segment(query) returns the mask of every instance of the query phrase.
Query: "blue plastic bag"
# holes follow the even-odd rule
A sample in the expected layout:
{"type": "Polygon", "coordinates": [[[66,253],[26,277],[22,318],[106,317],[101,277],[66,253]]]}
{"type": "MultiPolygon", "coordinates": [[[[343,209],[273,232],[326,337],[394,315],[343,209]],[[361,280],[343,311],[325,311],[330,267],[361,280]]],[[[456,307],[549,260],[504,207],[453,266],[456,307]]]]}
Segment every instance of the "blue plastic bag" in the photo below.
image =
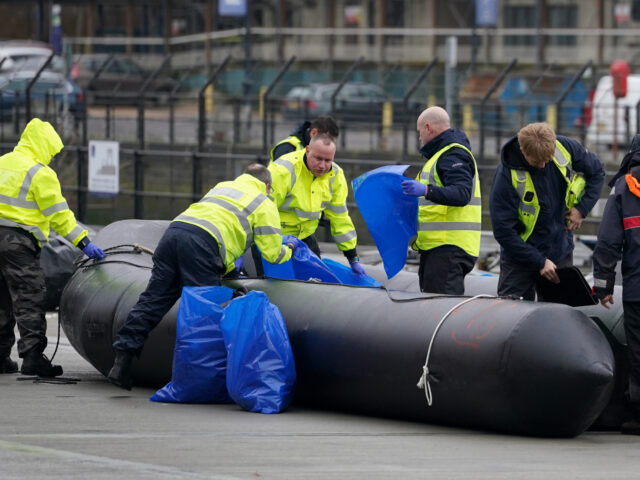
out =
{"type": "Polygon", "coordinates": [[[176,345],[174,350],[172,380],[149,399],[156,402],[199,403],[232,403],[226,388],[227,354],[220,324],[224,309],[219,305],[232,299],[233,290],[227,287],[211,286],[209,287],[184,287],[182,293],[177,318],[176,345]]]}
{"type": "Polygon", "coordinates": [[[227,350],[227,389],[232,399],[245,410],[263,413],[279,413],[291,403],[296,377],[294,360],[285,324],[278,308],[270,302],[263,292],[251,291],[246,295],[235,299],[226,307],[221,325],[227,350]]]}
{"type": "Polygon", "coordinates": [[[405,266],[409,241],[417,235],[418,197],[411,197],[403,194],[401,186],[402,181],[406,179],[403,174],[409,166],[405,165],[381,167],[366,173],[352,181],[355,200],[380,253],[383,260],[384,268],[388,278],[395,276],[405,266]]]}

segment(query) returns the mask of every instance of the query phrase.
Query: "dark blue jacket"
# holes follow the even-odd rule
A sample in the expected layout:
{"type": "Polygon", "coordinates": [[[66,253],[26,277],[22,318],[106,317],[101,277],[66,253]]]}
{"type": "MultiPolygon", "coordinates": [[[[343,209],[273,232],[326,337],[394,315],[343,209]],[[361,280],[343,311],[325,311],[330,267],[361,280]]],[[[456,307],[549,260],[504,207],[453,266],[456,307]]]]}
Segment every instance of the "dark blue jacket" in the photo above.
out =
{"type": "MultiPolygon", "coordinates": [[[[293,130],[288,136],[295,136],[299,138],[304,146],[308,145],[310,141],[309,132],[309,128],[312,122],[306,121],[300,125],[293,130]]],[[[274,150],[274,154],[273,156],[274,160],[279,158],[284,155],[291,152],[295,151],[295,147],[289,143],[285,143],[277,146],[274,150]]]]}
{"type": "MultiPolygon", "coordinates": [[[[494,236],[501,246],[501,260],[538,270],[543,267],[546,257],[556,264],[571,254],[574,246],[572,233],[565,229],[565,199],[567,183],[554,162],[547,163],[544,169],[537,169],[528,164],[521,152],[517,137],[513,137],[504,144],[501,153],[501,162],[497,168],[490,193],[490,211],[494,236]],[[530,172],[540,206],[540,212],[532,233],[525,243],[519,235],[526,229],[518,217],[519,197],[512,184],[511,169],[526,170],[530,172]]],[[[605,175],[604,168],[597,156],[587,150],[575,140],[557,135],[557,140],[571,153],[573,170],[583,173],[586,181],[586,187],[581,200],[576,207],[585,218],[598,200],[605,175]]]]}
{"type": "MultiPolygon", "coordinates": [[[[468,204],[471,198],[475,171],[473,160],[467,152],[460,148],[454,147],[443,154],[437,161],[436,169],[443,186],[429,185],[426,195],[426,199],[438,204],[452,206],[463,206],[468,204]]],[[[420,154],[428,159],[444,147],[452,143],[460,143],[471,150],[470,142],[464,132],[458,130],[448,129],[434,138],[420,149],[420,154]]]]}
{"type": "MultiPolygon", "coordinates": [[[[622,256],[623,301],[640,301],[640,199],[629,190],[624,173],[616,182],[607,201],[598,234],[598,240],[594,251],[593,260],[595,291],[597,297],[602,299],[605,295],[613,293],[615,278],[615,267],[622,256]]],[[[630,158],[629,168],[634,177],[640,178],[640,151],[636,151],[630,158]]]]}

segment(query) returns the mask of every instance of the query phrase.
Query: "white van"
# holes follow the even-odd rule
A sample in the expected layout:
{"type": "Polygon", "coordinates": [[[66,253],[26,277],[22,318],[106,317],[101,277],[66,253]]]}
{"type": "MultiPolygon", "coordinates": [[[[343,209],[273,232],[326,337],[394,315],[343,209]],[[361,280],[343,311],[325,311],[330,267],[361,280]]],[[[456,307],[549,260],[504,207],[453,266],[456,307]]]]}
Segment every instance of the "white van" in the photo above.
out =
{"type": "MultiPolygon", "coordinates": [[[[602,77],[598,83],[592,101],[592,119],[587,129],[586,142],[588,147],[594,149],[598,146],[611,146],[614,138],[613,127],[614,97],[612,91],[612,77],[608,75],[602,77]]],[[[640,101],[640,75],[629,75],[627,82],[627,97],[617,99],[617,116],[616,135],[617,145],[624,148],[629,146],[630,141],[637,132],[637,106],[640,101]],[[625,119],[628,111],[628,126],[625,119]]]]}

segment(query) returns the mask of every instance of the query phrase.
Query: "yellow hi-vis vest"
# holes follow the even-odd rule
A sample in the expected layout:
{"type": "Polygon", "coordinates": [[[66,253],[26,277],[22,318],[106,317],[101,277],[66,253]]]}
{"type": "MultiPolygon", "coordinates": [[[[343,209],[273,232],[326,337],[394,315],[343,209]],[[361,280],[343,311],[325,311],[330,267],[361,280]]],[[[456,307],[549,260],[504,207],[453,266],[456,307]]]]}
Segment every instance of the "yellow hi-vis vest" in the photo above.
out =
{"type": "MultiPolygon", "coordinates": [[[[512,184],[518,193],[520,200],[518,211],[519,220],[524,224],[525,230],[520,235],[523,241],[527,240],[531,234],[537,221],[540,211],[539,201],[534,186],[530,173],[524,170],[511,169],[512,184]]],[[[556,139],[556,151],[552,160],[560,172],[567,183],[567,188],[565,196],[565,202],[567,209],[574,207],[580,200],[585,189],[586,182],[582,174],[576,172],[571,168],[572,164],[572,160],[571,156],[564,146],[556,139]]]]}
{"type": "Polygon", "coordinates": [[[28,123],[17,145],[13,151],[0,157],[0,226],[11,227],[18,227],[27,231],[36,239],[39,245],[46,244],[51,227],[75,246],[87,235],[87,231],[77,224],[75,217],[62,194],[60,185],[55,171],[48,166],[52,158],[64,147],[62,141],[52,126],[47,122],[34,118],[28,123]]]}
{"type": "Polygon", "coordinates": [[[304,163],[305,150],[301,150],[284,155],[268,166],[272,176],[272,191],[271,195],[279,209],[282,232],[303,239],[313,234],[316,230],[323,211],[330,222],[332,236],[339,250],[344,251],[356,248],[357,234],[346,205],[348,190],[347,182],[342,169],[334,161],[331,170],[320,177],[314,176],[304,163]]]}
{"type": "Polygon", "coordinates": [[[232,181],[222,182],[216,185],[199,201],[193,204],[173,220],[188,223],[202,228],[215,238],[219,246],[220,253],[228,272],[234,268],[234,261],[242,255],[251,245],[254,240],[263,256],[268,262],[277,264],[285,262],[291,258],[291,249],[283,245],[279,224],[279,218],[276,206],[266,195],[266,184],[249,174],[244,174],[232,181]]]}
{"type": "Polygon", "coordinates": [[[469,149],[460,143],[453,143],[446,146],[437,152],[427,161],[417,179],[425,185],[432,185],[443,186],[436,169],[438,158],[452,148],[461,148],[471,156],[474,166],[474,177],[471,197],[468,204],[460,207],[437,204],[421,197],[419,201],[418,216],[418,232],[415,246],[421,250],[429,250],[444,245],[456,245],[472,256],[479,256],[481,232],[481,202],[480,183],[475,159],[469,149]]]}
{"type": "MultiPolygon", "coordinates": [[[[274,156],[274,152],[277,147],[283,144],[290,144],[296,149],[293,151],[298,151],[305,150],[305,146],[302,141],[296,136],[292,135],[277,143],[270,151],[270,156],[272,163],[275,159],[274,156]]],[[[288,153],[293,153],[292,151],[288,153]]]]}

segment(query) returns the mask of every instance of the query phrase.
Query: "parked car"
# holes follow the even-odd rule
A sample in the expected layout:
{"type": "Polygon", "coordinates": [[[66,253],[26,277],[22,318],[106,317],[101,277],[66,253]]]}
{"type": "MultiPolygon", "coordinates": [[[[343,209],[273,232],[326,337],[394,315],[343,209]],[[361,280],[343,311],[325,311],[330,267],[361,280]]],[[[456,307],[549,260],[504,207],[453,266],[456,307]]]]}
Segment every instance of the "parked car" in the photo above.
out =
{"type": "MultiPolygon", "coordinates": [[[[82,118],[85,107],[83,91],[72,81],[64,77],[61,73],[45,70],[31,87],[30,95],[32,103],[32,111],[40,115],[47,109],[57,108],[58,113],[70,112],[77,124],[82,118]]],[[[22,70],[20,71],[0,74],[0,101],[1,119],[6,120],[12,118],[12,112],[18,107],[23,113],[26,103],[26,89],[29,83],[35,75],[36,71],[22,70]]]]}
{"type": "MultiPolygon", "coordinates": [[[[146,71],[134,61],[126,57],[113,57],[112,59],[96,79],[92,81],[95,74],[105,63],[109,59],[109,54],[86,54],[75,56],[70,73],[71,78],[83,89],[94,92],[93,96],[94,100],[130,104],[138,101],[138,93],[151,73],[146,71]]],[[[159,76],[151,82],[147,91],[149,98],[154,98],[160,103],[166,103],[169,94],[176,86],[176,81],[170,77],[159,76]]]]}
{"type": "Polygon", "coordinates": [[[401,99],[391,99],[379,86],[370,83],[346,82],[335,98],[335,105],[332,112],[331,97],[337,87],[338,83],[314,83],[292,88],[283,99],[282,112],[285,118],[290,119],[312,118],[319,115],[330,114],[341,120],[349,122],[375,123],[380,124],[382,120],[383,106],[385,102],[390,102],[393,108],[393,118],[395,123],[407,116],[411,121],[415,121],[420,111],[421,106],[418,102],[410,101],[408,111],[406,113],[401,99]]]}
{"type": "MultiPolygon", "coordinates": [[[[5,59],[0,68],[0,73],[5,73],[9,71],[16,71],[24,69],[31,70],[37,70],[47,59],[53,51],[53,47],[48,44],[42,42],[13,40],[0,42],[0,60],[5,59]]],[[[66,63],[61,56],[55,55],[52,60],[47,69],[62,74],[66,74],[66,63]]]]}

